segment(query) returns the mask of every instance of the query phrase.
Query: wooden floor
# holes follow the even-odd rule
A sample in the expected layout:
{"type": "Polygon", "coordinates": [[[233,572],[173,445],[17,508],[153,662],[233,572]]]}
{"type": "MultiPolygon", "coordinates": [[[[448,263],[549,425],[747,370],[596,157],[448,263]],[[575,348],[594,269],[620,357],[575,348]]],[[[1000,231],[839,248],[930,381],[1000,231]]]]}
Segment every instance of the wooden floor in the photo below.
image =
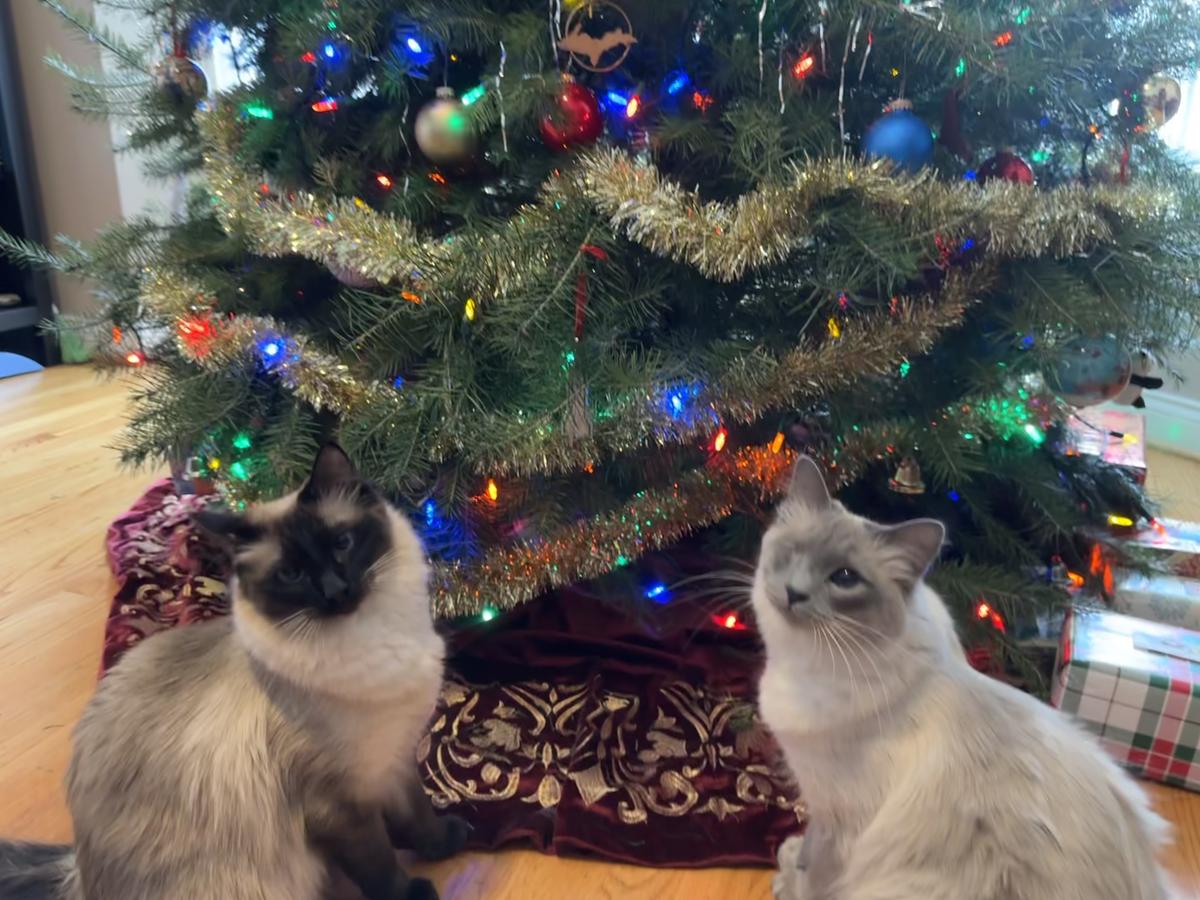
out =
{"type": "MultiPolygon", "coordinates": [[[[69,841],[70,823],[62,800],[61,781],[68,757],[70,730],[94,687],[106,609],[114,588],[104,557],[103,537],[107,523],[129,505],[156,473],[119,471],[112,451],[106,449],[121,424],[124,388],[121,383],[100,381],[87,369],[62,368],[0,381],[0,621],[0,835],[46,841],[69,841]]],[[[763,900],[769,897],[769,872],[726,869],[673,871],[555,859],[524,851],[492,855],[474,854],[425,868],[449,900],[555,900],[563,897],[683,900],[763,900]]],[[[1160,811],[1177,825],[1177,842],[1165,857],[1169,867],[1189,886],[1200,889],[1200,795],[1151,786],[1160,811]]],[[[1200,520],[1200,464],[1157,453],[1151,463],[1152,488],[1168,500],[1168,514],[1200,520]]]]}

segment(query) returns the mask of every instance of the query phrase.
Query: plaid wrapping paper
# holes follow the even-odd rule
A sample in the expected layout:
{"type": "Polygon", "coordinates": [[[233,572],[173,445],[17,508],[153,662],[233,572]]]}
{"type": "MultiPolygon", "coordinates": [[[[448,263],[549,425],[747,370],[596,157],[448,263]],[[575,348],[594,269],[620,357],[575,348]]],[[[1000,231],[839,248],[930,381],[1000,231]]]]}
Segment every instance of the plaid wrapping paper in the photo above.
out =
{"type": "Polygon", "coordinates": [[[1200,580],[1180,578],[1172,575],[1145,575],[1131,572],[1119,573],[1110,603],[1113,612],[1200,632],[1200,580]]]}
{"type": "Polygon", "coordinates": [[[1171,645],[1192,656],[1200,654],[1200,634],[1105,611],[1075,607],[1069,612],[1060,646],[1051,701],[1054,706],[1076,718],[1086,728],[1096,734],[1113,758],[1139,776],[1181,787],[1200,791],[1200,662],[1146,649],[1146,644],[1171,645]]]}
{"type": "Polygon", "coordinates": [[[1111,408],[1092,408],[1071,416],[1066,425],[1067,454],[1098,456],[1107,462],[1125,468],[1138,483],[1145,484],[1146,466],[1144,445],[1145,435],[1145,417],[1143,413],[1111,408]]]}

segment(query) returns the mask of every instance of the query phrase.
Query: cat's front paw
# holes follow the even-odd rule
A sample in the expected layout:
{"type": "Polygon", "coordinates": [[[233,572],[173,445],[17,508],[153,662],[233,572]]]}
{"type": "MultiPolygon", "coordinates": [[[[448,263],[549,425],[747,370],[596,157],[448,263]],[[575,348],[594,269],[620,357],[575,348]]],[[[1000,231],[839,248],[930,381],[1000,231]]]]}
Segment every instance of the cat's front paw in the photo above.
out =
{"type": "Polygon", "coordinates": [[[779,870],[771,881],[774,900],[807,900],[809,893],[806,873],[802,867],[802,854],[805,839],[801,834],[789,838],[780,846],[777,856],[779,870]]]}
{"type": "Polygon", "coordinates": [[[424,878],[413,878],[408,881],[404,891],[396,900],[438,900],[438,891],[432,882],[424,878]]]}
{"type": "Polygon", "coordinates": [[[472,830],[472,826],[459,816],[450,815],[438,818],[432,832],[422,837],[415,849],[419,855],[428,860],[442,860],[454,855],[463,849],[472,830]]]}

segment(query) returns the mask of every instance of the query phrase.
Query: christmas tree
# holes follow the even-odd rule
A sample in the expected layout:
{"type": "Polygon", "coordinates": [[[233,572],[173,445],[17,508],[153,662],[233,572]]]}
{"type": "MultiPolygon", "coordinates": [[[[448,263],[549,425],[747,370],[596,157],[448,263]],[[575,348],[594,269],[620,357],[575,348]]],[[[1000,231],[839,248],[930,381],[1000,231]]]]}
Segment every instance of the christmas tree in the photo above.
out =
{"type": "Polygon", "coordinates": [[[174,219],[117,222],[93,243],[44,248],[5,239],[8,256],[91,278],[103,303],[95,318],[56,323],[94,335],[102,363],[138,368],[141,384],[121,450],[127,463],[187,459],[235,505],[296,486],[320,441],[335,437],[420,525],[435,563],[438,614],[488,618],[555,586],[609,575],[657,600],[668,586],[637,577],[639,559],[691,535],[752,559],[755,535],[799,451],[817,457],[854,510],[883,519],[926,514],[947,520],[954,542],[934,579],[949,601],[983,632],[1062,597],[1044,573],[1054,558],[1088,578],[1079,530],[1148,513],[1139,488],[1121,470],[1070,452],[1060,428],[1072,410],[1111,398],[1127,384],[1132,352],[1169,353],[1196,334],[1200,217],[1196,178],[1164,149],[1155,129],[1179,108],[1179,77],[1200,60],[1200,17],[1178,2],[873,0],[447,2],[119,0],[155,24],[145,46],[114,35],[52,0],[44,0],[109,56],[105,74],[62,69],[84,113],[121,116],[154,177],[188,180],[188,202],[174,219]],[[213,47],[234,62],[235,85],[215,92],[193,60],[213,47]]]}

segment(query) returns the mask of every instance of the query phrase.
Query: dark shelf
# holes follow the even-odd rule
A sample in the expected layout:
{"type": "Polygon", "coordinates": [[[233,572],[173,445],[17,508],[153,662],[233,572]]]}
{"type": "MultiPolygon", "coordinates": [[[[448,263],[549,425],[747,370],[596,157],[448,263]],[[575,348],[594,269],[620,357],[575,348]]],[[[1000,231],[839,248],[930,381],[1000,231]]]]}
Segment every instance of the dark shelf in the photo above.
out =
{"type": "MultiPolygon", "coordinates": [[[[0,227],[16,236],[39,242],[45,240],[37,194],[37,178],[15,49],[16,37],[10,3],[0,0],[0,227]]],[[[58,347],[50,338],[37,335],[36,328],[41,320],[54,318],[49,280],[44,273],[19,269],[0,260],[0,293],[17,293],[21,298],[20,306],[0,307],[0,350],[12,350],[33,356],[44,365],[59,362],[58,347]]]]}

